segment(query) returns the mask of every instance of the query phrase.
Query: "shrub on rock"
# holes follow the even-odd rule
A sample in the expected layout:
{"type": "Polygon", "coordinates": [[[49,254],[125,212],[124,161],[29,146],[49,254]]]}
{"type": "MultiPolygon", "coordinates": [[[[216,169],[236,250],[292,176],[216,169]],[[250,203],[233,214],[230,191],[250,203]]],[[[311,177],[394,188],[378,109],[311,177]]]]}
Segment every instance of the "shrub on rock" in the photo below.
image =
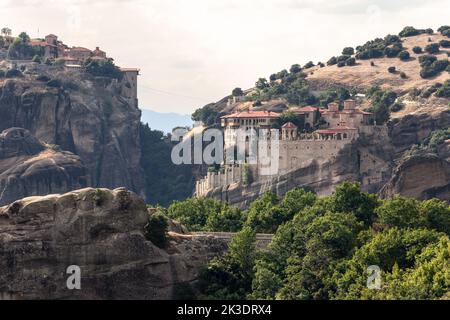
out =
{"type": "Polygon", "coordinates": [[[435,54],[439,53],[440,49],[440,45],[437,43],[433,43],[431,44],[430,44],[425,47],[425,51],[429,53],[430,54],[435,54]]]}
{"type": "Polygon", "coordinates": [[[450,41],[448,40],[441,40],[439,43],[441,47],[446,48],[450,48],[450,41]]]}
{"type": "Polygon", "coordinates": [[[418,46],[416,46],[413,48],[413,52],[416,54],[421,54],[423,52],[422,47],[418,46]]]}
{"type": "Polygon", "coordinates": [[[347,47],[343,49],[342,54],[344,55],[348,55],[350,56],[354,54],[354,48],[350,47],[347,47]]]}
{"type": "Polygon", "coordinates": [[[405,51],[401,51],[398,56],[401,59],[399,60],[406,61],[410,59],[410,55],[408,51],[404,50],[405,51]]]}
{"type": "Polygon", "coordinates": [[[168,229],[168,224],[167,219],[161,212],[157,212],[152,214],[145,228],[145,235],[146,239],[152,242],[156,246],[163,249],[167,247],[168,243],[167,233],[168,229]]]}

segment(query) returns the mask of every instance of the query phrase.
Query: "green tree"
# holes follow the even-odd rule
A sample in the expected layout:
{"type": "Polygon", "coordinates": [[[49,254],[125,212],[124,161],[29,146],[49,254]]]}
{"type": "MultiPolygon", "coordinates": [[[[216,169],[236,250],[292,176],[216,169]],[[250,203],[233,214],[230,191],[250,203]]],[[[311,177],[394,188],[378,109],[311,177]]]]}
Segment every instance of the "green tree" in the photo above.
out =
{"type": "Polygon", "coordinates": [[[421,30],[415,29],[414,27],[410,26],[406,26],[399,34],[400,37],[409,37],[418,35],[422,33],[421,30]]]}
{"type": "Polygon", "coordinates": [[[354,50],[355,49],[351,47],[347,47],[343,49],[342,54],[345,55],[351,56],[352,55],[355,53],[354,50]]]}
{"type": "Polygon", "coordinates": [[[239,209],[228,206],[228,204],[224,204],[220,211],[214,211],[208,216],[206,224],[205,229],[209,231],[220,232],[237,232],[242,229],[245,220],[245,216],[243,214],[239,209]]]}
{"type": "Polygon", "coordinates": [[[307,207],[313,205],[317,199],[317,196],[313,193],[301,188],[296,188],[287,192],[282,200],[280,205],[282,210],[286,213],[286,219],[290,220],[297,214],[307,207]]]}
{"type": "MultiPolygon", "coordinates": [[[[331,286],[337,289],[331,296],[335,299],[367,299],[374,296],[374,290],[369,290],[366,285],[368,274],[366,273],[368,266],[375,265],[379,266],[382,271],[382,277],[391,281],[388,277],[390,273],[395,274],[407,269],[414,267],[417,257],[430,245],[439,242],[442,235],[436,232],[424,229],[400,229],[394,228],[377,234],[367,243],[356,250],[351,259],[341,263],[336,268],[332,277],[328,280],[331,284],[331,286]]],[[[403,298],[408,299],[407,294],[403,298]]]]}
{"type": "Polygon", "coordinates": [[[374,86],[367,91],[367,95],[372,103],[372,107],[368,110],[374,113],[376,124],[382,124],[388,121],[390,117],[390,108],[395,102],[397,98],[397,93],[387,90],[381,90],[378,86],[374,86]]]}
{"type": "Polygon", "coordinates": [[[232,96],[239,97],[244,95],[244,93],[242,89],[240,88],[235,88],[232,92],[232,96]]]}
{"type": "Polygon", "coordinates": [[[25,60],[32,59],[36,55],[41,55],[41,48],[39,47],[33,48],[29,43],[29,38],[24,32],[20,37],[16,38],[13,43],[9,46],[8,50],[7,55],[9,59],[18,60],[25,60]]]}
{"type": "Polygon", "coordinates": [[[306,69],[307,69],[311,68],[315,66],[313,62],[311,61],[309,61],[309,62],[305,64],[303,68],[306,69]]]}
{"type": "Polygon", "coordinates": [[[378,201],[376,195],[366,193],[361,191],[360,183],[345,182],[336,189],[332,197],[333,208],[333,212],[352,213],[356,216],[358,220],[363,222],[366,226],[370,226],[374,220],[375,216],[374,212],[378,205],[378,201]]]}
{"type": "Polygon", "coordinates": [[[280,115],[279,119],[275,122],[273,127],[280,128],[285,124],[291,122],[297,126],[298,130],[303,130],[305,123],[304,124],[304,119],[294,112],[290,111],[285,111],[280,115]]]}
{"type": "Polygon", "coordinates": [[[224,204],[216,200],[208,198],[190,198],[183,201],[174,201],[169,207],[167,211],[170,218],[178,221],[187,227],[190,231],[215,231],[213,230],[206,230],[208,219],[212,214],[216,215],[222,211],[224,204]]]}
{"type": "Polygon", "coordinates": [[[421,47],[420,46],[417,46],[413,47],[413,52],[416,54],[421,54],[423,51],[421,47]]]}
{"type": "Polygon", "coordinates": [[[295,64],[291,66],[290,71],[290,72],[295,74],[301,72],[302,70],[301,66],[299,64],[295,64]]]}
{"type": "Polygon", "coordinates": [[[315,96],[311,94],[308,83],[303,79],[297,79],[290,85],[287,91],[286,97],[289,103],[299,105],[310,105],[315,104],[316,100],[315,96]]]}
{"type": "Polygon", "coordinates": [[[432,43],[434,44],[430,44],[425,47],[425,51],[430,54],[435,54],[439,53],[440,49],[440,45],[437,43],[432,43]]]}
{"type": "Polygon", "coordinates": [[[269,84],[265,78],[260,78],[255,84],[256,88],[260,90],[263,90],[269,87],[269,84]]]}
{"type": "Polygon", "coordinates": [[[337,62],[338,62],[336,57],[334,56],[330,58],[327,62],[327,64],[328,66],[337,64],[337,62]]]}
{"type": "Polygon", "coordinates": [[[21,32],[18,36],[18,37],[23,43],[27,43],[31,40],[30,39],[29,35],[25,32],[21,32]]]}
{"type": "Polygon", "coordinates": [[[212,260],[200,273],[198,287],[202,297],[207,299],[228,300],[244,300],[251,291],[254,274],[254,268],[257,257],[256,242],[256,233],[247,227],[234,236],[230,244],[228,252],[222,257],[212,260]]]}
{"type": "Polygon", "coordinates": [[[352,66],[356,65],[356,61],[355,58],[352,57],[347,60],[346,61],[346,65],[348,66],[352,66]]]}
{"type": "Polygon", "coordinates": [[[168,232],[168,224],[167,219],[164,214],[160,210],[150,216],[149,220],[145,228],[145,235],[148,240],[158,247],[163,249],[167,247],[168,243],[167,230],[168,232]]]}
{"type": "Polygon", "coordinates": [[[214,125],[217,121],[219,115],[218,111],[215,110],[214,105],[215,104],[209,104],[201,108],[197,109],[192,115],[192,120],[195,121],[202,121],[206,126],[210,126],[214,125]]]}
{"type": "Polygon", "coordinates": [[[111,59],[105,60],[97,60],[87,59],[84,63],[84,67],[86,71],[94,76],[107,77],[114,78],[120,80],[123,78],[123,73],[114,63],[111,59]]]}
{"type": "Polygon", "coordinates": [[[264,264],[267,263],[263,260],[259,260],[256,262],[254,279],[252,283],[252,292],[249,296],[250,299],[261,300],[274,300],[278,291],[282,288],[283,284],[281,277],[264,264]]]}
{"type": "Polygon", "coordinates": [[[410,55],[408,51],[404,50],[400,52],[398,56],[401,59],[399,60],[406,61],[410,59],[410,55]]]}
{"type": "Polygon", "coordinates": [[[265,194],[260,198],[252,202],[247,212],[247,219],[245,225],[249,227],[257,232],[262,233],[274,233],[279,225],[286,221],[288,217],[285,212],[280,206],[280,199],[274,194],[269,192],[265,194]]]}
{"type": "Polygon", "coordinates": [[[383,201],[383,202],[375,211],[379,217],[381,223],[388,226],[393,227],[405,228],[412,227],[425,227],[425,217],[421,214],[418,200],[397,197],[392,199],[383,201]]]}
{"type": "Polygon", "coordinates": [[[450,236],[450,208],[446,202],[436,199],[425,201],[421,203],[419,208],[421,215],[425,216],[429,227],[441,232],[443,232],[450,236]]]}
{"type": "Polygon", "coordinates": [[[439,43],[441,47],[446,48],[450,48],[450,41],[448,40],[441,40],[439,43]]]}

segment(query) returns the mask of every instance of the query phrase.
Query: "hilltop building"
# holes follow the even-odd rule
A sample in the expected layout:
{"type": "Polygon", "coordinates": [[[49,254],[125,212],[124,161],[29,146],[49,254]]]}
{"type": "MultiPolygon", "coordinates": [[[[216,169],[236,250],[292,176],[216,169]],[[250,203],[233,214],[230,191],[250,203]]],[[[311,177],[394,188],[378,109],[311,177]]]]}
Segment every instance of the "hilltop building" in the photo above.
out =
{"type": "MultiPolygon", "coordinates": [[[[30,46],[38,46],[43,48],[44,59],[48,59],[53,60],[60,59],[64,60],[66,68],[75,69],[81,69],[84,63],[87,59],[98,60],[108,60],[107,53],[97,46],[94,50],[79,46],[69,47],[57,38],[59,37],[53,34],[49,34],[43,39],[34,39],[30,40],[30,46]]],[[[123,77],[119,83],[122,97],[131,105],[138,108],[138,94],[137,89],[138,81],[138,77],[140,70],[136,68],[119,68],[123,73],[123,77]]],[[[33,63],[30,61],[23,61],[20,63],[33,63]]]]}
{"type": "MultiPolygon", "coordinates": [[[[222,169],[217,172],[208,172],[207,176],[196,183],[196,196],[200,197],[205,196],[214,189],[229,186],[233,184],[242,183],[243,171],[247,170],[254,182],[263,182],[277,176],[283,175],[306,166],[313,161],[322,163],[336,159],[340,151],[357,140],[361,132],[372,132],[375,126],[371,125],[373,114],[357,109],[355,100],[346,100],[341,111],[338,104],[332,103],[328,106],[328,109],[311,106],[291,110],[304,120],[305,127],[302,131],[292,122],[285,123],[281,128],[279,139],[279,159],[278,172],[274,175],[259,175],[265,165],[258,161],[257,164],[247,163],[246,159],[244,163],[222,164],[222,169]],[[317,128],[319,118],[322,125],[317,128]]],[[[224,131],[224,150],[234,149],[236,143],[235,138],[237,129],[270,129],[280,119],[281,113],[265,111],[244,111],[228,115],[221,118],[221,125],[224,131]]],[[[248,156],[248,142],[246,144],[244,153],[248,156]]]]}
{"type": "Polygon", "coordinates": [[[122,80],[123,85],[122,86],[122,93],[121,95],[125,98],[126,98],[128,103],[136,107],[138,107],[137,88],[138,77],[140,74],[140,70],[136,68],[121,68],[119,69],[123,72],[124,76],[122,80]]]}
{"type": "Polygon", "coordinates": [[[293,110],[293,112],[304,117],[305,129],[309,130],[310,129],[314,127],[320,115],[319,111],[319,107],[308,106],[293,110]]]}
{"type": "Polygon", "coordinates": [[[43,48],[44,52],[44,58],[54,60],[59,59],[63,59],[67,64],[72,65],[82,65],[84,61],[90,58],[96,60],[104,60],[108,59],[106,52],[101,50],[98,46],[94,51],[83,47],[69,47],[61,41],[59,40],[57,36],[53,34],[49,34],[43,39],[33,39],[29,42],[31,46],[38,46],[43,48]]]}
{"type": "Polygon", "coordinates": [[[223,128],[228,129],[235,129],[240,128],[249,129],[270,128],[273,123],[280,117],[279,113],[267,111],[244,111],[225,116],[221,118],[221,124],[223,128]]]}
{"type": "Polygon", "coordinates": [[[344,109],[340,111],[338,103],[330,103],[327,110],[321,110],[321,115],[323,119],[327,122],[327,127],[337,127],[341,126],[356,127],[356,128],[362,125],[369,125],[373,117],[372,113],[366,112],[356,108],[356,102],[353,100],[345,100],[344,103],[344,109]]]}

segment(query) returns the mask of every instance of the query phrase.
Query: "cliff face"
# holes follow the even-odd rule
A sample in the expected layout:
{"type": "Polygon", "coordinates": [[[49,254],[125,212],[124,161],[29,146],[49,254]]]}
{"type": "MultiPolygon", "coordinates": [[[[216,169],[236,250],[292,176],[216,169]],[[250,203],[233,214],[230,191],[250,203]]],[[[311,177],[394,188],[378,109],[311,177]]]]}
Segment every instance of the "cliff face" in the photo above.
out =
{"type": "Polygon", "coordinates": [[[3,205],[11,202],[17,199],[17,196],[33,194],[48,194],[62,192],[68,190],[81,188],[86,186],[86,170],[79,157],[69,152],[52,150],[45,146],[34,137],[27,130],[19,128],[11,128],[4,131],[0,134],[0,204],[3,205]]]}
{"type": "MultiPolygon", "coordinates": [[[[86,169],[86,186],[113,188],[126,187],[141,194],[144,188],[142,170],[140,166],[140,149],[139,132],[140,110],[128,104],[120,95],[121,84],[107,78],[94,78],[78,72],[55,68],[50,71],[41,72],[28,71],[23,78],[9,79],[0,82],[0,131],[14,127],[25,128],[37,139],[42,142],[79,156],[86,169]],[[62,84],[60,88],[49,87],[45,82],[39,81],[39,77],[57,78],[62,84]]],[[[31,195],[44,195],[36,190],[27,190],[23,192],[17,192],[13,198],[8,198],[8,201],[31,195]]],[[[58,191],[70,191],[72,187],[66,189],[58,191]]]]}
{"type": "Polygon", "coordinates": [[[145,239],[143,230],[148,218],[145,202],[135,194],[122,188],[112,191],[105,189],[84,189],[61,195],[27,198],[0,209],[0,297],[15,299],[170,299],[176,295],[177,287],[195,281],[200,267],[215,256],[222,254],[227,248],[226,242],[210,237],[193,237],[180,235],[173,239],[168,251],[161,250],[145,239]],[[81,271],[81,290],[68,290],[66,283],[69,276],[66,272],[67,268],[73,265],[79,266],[81,271]]]}
{"type": "Polygon", "coordinates": [[[313,159],[306,165],[287,174],[278,176],[268,180],[253,183],[248,186],[240,184],[234,184],[224,188],[218,188],[210,192],[207,196],[226,201],[243,209],[247,209],[252,201],[269,191],[282,196],[290,190],[297,187],[312,189],[319,195],[330,195],[336,187],[346,181],[359,181],[363,189],[372,192],[376,192],[388,181],[392,164],[391,154],[392,146],[386,142],[388,137],[380,133],[375,132],[369,135],[362,135],[355,143],[345,146],[335,158],[322,162],[313,159]],[[381,143],[374,146],[371,142],[375,135],[381,143]]]}
{"type": "Polygon", "coordinates": [[[433,131],[450,127],[450,111],[447,106],[449,101],[443,100],[440,105],[444,105],[445,110],[433,110],[434,105],[431,101],[428,106],[426,101],[419,112],[405,115],[394,119],[388,123],[389,131],[391,142],[395,149],[396,156],[398,156],[415,144],[419,143],[430,135],[433,131]]]}
{"type": "Polygon", "coordinates": [[[448,140],[444,145],[439,148],[437,154],[429,153],[420,153],[401,160],[393,172],[392,177],[388,183],[383,188],[380,193],[384,197],[388,198],[397,195],[412,197],[417,199],[424,200],[436,197],[445,200],[450,201],[450,143],[448,140]]]}
{"type": "Polygon", "coordinates": [[[362,189],[371,193],[379,193],[383,197],[392,197],[398,195],[417,198],[423,200],[437,197],[443,200],[450,201],[450,154],[448,142],[442,146],[437,154],[427,154],[417,155],[407,160],[403,159],[404,152],[416,144],[420,143],[434,131],[441,129],[448,128],[450,124],[450,112],[443,108],[438,109],[433,105],[423,104],[414,112],[395,118],[389,122],[386,130],[367,132],[361,132],[358,140],[344,148],[335,159],[330,159],[325,162],[320,162],[315,159],[311,159],[310,163],[285,175],[278,176],[269,180],[256,182],[246,187],[240,183],[212,190],[207,196],[226,201],[243,209],[247,208],[251,202],[266,192],[272,192],[281,196],[292,188],[301,187],[312,188],[318,195],[330,195],[338,185],[346,181],[356,181],[361,183],[362,189]],[[430,108],[435,112],[428,112],[430,108]]]}

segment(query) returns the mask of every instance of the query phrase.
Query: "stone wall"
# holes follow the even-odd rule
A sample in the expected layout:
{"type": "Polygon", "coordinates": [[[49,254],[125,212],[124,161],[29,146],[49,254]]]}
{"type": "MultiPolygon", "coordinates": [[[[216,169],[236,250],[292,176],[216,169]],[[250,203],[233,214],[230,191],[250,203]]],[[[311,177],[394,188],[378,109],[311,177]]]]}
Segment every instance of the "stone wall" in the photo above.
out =
{"type": "Polygon", "coordinates": [[[292,189],[298,187],[305,187],[313,189],[320,196],[330,195],[338,185],[346,181],[353,181],[360,182],[363,190],[372,193],[376,193],[389,181],[394,163],[394,148],[390,142],[387,128],[382,126],[361,126],[357,137],[344,140],[329,140],[311,139],[280,141],[281,170],[276,176],[257,176],[253,183],[249,185],[240,183],[212,188],[207,188],[203,196],[216,198],[241,208],[246,209],[252,201],[267,192],[272,192],[280,196],[292,189]],[[288,157],[288,161],[284,161],[283,157],[288,157]]]}
{"type": "MultiPolygon", "coordinates": [[[[279,164],[277,174],[269,176],[260,174],[265,166],[259,162],[255,165],[248,165],[252,174],[253,182],[262,182],[271,180],[275,177],[287,174],[293,171],[310,165],[313,160],[319,164],[335,161],[339,153],[345,146],[354,142],[357,136],[350,136],[345,139],[323,139],[313,135],[299,135],[296,139],[288,140],[279,140],[279,164]]],[[[240,166],[225,166],[225,171],[217,173],[212,172],[208,173],[206,177],[198,181],[196,185],[196,196],[202,197],[206,195],[214,189],[221,188],[226,188],[233,184],[238,184],[242,182],[242,171],[240,166]]]]}

